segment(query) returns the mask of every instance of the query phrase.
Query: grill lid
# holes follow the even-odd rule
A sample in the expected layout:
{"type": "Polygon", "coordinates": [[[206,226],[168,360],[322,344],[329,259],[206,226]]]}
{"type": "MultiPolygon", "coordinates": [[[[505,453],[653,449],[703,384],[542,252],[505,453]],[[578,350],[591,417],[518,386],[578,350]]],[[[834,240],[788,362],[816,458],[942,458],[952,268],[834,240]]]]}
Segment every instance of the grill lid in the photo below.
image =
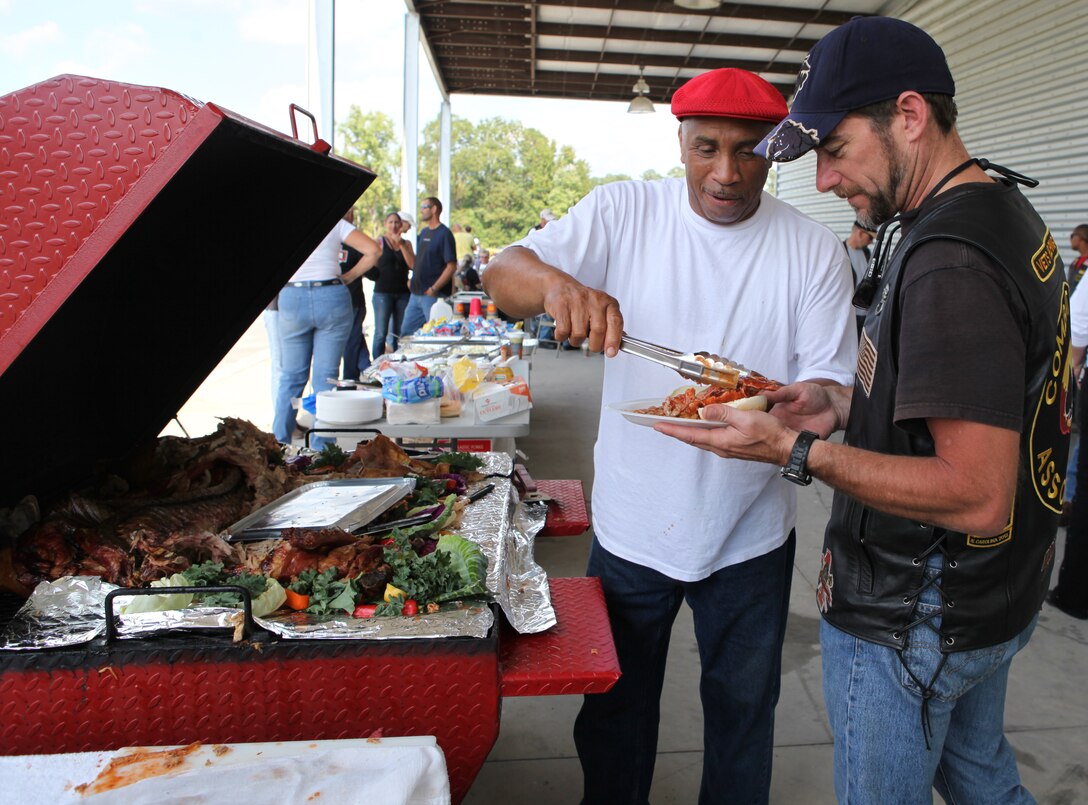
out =
{"type": "Polygon", "coordinates": [[[31,493],[43,498],[65,489],[152,442],[273,297],[375,177],[370,170],[324,153],[212,104],[197,101],[173,91],[64,74],[0,98],[0,382],[6,450],[0,462],[0,507],[31,493]]]}

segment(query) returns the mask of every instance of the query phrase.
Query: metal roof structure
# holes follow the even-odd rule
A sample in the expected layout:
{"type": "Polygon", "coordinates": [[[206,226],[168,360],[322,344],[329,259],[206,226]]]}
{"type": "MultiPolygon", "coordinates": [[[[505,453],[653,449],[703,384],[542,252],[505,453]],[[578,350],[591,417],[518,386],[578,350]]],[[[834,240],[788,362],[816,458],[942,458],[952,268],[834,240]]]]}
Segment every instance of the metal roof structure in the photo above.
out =
{"type": "Polygon", "coordinates": [[[407,0],[409,7],[419,15],[423,41],[443,95],[469,94],[621,101],[630,101],[642,67],[650,98],[654,103],[668,103],[674,91],[692,76],[717,67],[741,67],[763,76],[789,98],[800,63],[809,49],[826,33],[856,15],[882,14],[886,7],[903,5],[882,0],[765,0],[761,2],[725,2],[703,11],[682,7],[672,0],[546,0],[542,2],[515,2],[511,0],[407,0]]]}

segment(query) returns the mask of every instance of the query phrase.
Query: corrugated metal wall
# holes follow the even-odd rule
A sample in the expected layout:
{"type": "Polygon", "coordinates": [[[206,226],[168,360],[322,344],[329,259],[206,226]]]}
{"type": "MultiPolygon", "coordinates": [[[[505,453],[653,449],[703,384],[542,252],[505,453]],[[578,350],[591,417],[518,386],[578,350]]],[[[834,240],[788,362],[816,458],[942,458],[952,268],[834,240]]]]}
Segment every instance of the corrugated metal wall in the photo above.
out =
{"type": "MultiPolygon", "coordinates": [[[[1069,233],[1077,225],[1088,221],[1088,84],[1084,71],[1085,52],[1082,32],[1085,4],[1079,0],[922,0],[896,16],[923,27],[944,49],[957,84],[958,128],[969,152],[1040,180],[1040,187],[1025,192],[1052,230],[1067,266],[1074,256],[1069,246],[1069,233]]],[[[809,154],[797,161],[779,166],[778,195],[846,237],[853,219],[852,209],[832,194],[818,194],[815,189],[815,157],[809,154]]]]}

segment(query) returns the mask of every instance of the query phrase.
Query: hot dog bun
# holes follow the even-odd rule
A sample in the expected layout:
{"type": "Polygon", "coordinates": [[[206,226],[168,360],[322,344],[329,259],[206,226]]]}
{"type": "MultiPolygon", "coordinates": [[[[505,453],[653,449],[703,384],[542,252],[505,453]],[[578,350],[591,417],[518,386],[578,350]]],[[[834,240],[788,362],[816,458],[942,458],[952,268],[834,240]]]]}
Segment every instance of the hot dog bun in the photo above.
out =
{"type": "MultiPolygon", "coordinates": [[[[751,396],[724,403],[723,404],[742,410],[753,410],[766,411],[768,407],[766,397],[761,395],[751,396]]],[[[700,408],[698,412],[700,419],[706,419],[704,414],[705,408],[700,408]]]]}

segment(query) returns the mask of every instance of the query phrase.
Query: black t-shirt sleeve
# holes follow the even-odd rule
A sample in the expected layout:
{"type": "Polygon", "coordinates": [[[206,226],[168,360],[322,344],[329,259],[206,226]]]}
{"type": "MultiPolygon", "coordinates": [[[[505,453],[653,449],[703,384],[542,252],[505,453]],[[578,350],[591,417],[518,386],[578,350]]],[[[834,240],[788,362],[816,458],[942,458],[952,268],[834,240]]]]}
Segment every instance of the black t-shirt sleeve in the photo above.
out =
{"type": "Polygon", "coordinates": [[[1006,273],[982,252],[960,241],[936,240],[920,245],[908,260],[900,292],[901,318],[898,384],[896,394],[895,422],[908,430],[918,430],[926,418],[961,419],[1018,431],[1022,430],[1028,313],[1006,273]]]}

